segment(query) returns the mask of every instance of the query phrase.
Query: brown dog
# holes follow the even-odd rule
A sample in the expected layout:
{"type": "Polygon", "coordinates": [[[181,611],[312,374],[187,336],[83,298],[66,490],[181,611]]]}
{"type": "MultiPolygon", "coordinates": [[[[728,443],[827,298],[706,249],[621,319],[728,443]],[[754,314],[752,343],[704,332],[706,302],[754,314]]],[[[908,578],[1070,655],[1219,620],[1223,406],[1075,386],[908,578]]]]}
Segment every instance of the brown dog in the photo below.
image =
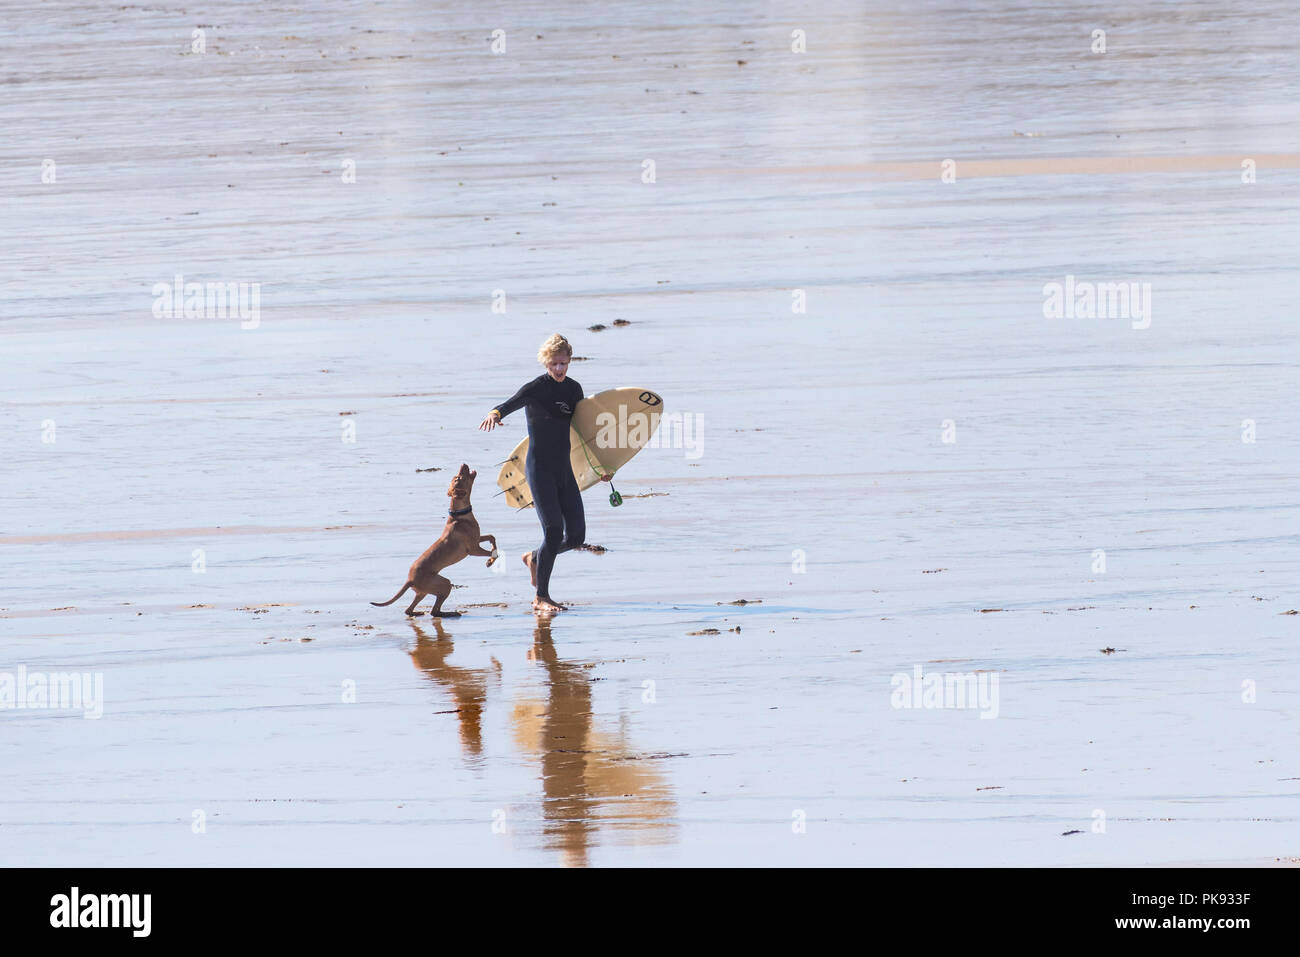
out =
{"type": "Polygon", "coordinates": [[[408,590],[414,588],[417,593],[405,613],[409,616],[423,615],[414,609],[429,594],[436,595],[436,602],[430,614],[434,617],[459,617],[459,612],[444,612],[440,610],[451,590],[451,582],[438,573],[468,556],[488,556],[487,567],[497,560],[498,554],[495,537],[490,535],[480,535],[479,525],[472,515],[470,496],[476,472],[470,470],[467,464],[462,464],[447,493],[451,499],[449,515],[440,538],[412,564],[404,587],[388,601],[371,605],[382,607],[392,604],[408,590]],[[481,546],[482,541],[490,541],[492,548],[490,552],[481,546]]]}

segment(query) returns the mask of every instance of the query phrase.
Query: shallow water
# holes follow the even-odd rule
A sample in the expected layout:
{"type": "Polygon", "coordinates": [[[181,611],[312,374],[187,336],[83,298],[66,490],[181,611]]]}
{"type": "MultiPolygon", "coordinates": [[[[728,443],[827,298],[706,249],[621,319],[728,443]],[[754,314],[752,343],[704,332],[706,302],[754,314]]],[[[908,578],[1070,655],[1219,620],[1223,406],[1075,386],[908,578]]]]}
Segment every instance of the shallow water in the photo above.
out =
{"type": "Polygon", "coordinates": [[[789,20],[758,4],[502,5],[489,21],[474,5],[236,4],[199,22],[182,7],[48,4],[0,31],[5,221],[3,341],[7,493],[0,502],[0,669],[102,672],[104,714],[0,709],[4,861],[19,864],[1079,864],[1272,863],[1300,858],[1295,747],[1297,580],[1294,288],[1300,104],[1289,44],[1300,17],[1283,2],[1229,12],[1207,4],[1151,3],[1100,19],[1089,4],[910,5],[906,17],[871,4],[819,3],[789,20]],[[588,537],[610,551],[560,556],[553,591],[575,607],[546,626],[535,622],[520,554],[539,538],[535,519],[492,498],[495,467],[523,433],[522,417],[489,436],[474,426],[532,374],[537,343],[558,328],[573,340],[585,391],[644,384],[699,427],[700,449],[647,449],[620,472],[621,509],[587,492],[588,537]],[[386,600],[440,529],[449,475],[463,460],[479,470],[474,512],[504,550],[495,571],[469,560],[449,571],[461,619],[408,621],[386,600]],[[915,668],[999,676],[998,712],[891,707],[891,677],[915,668]],[[259,320],[156,318],[152,288],[180,274],[192,282],[261,282],[259,320]],[[1152,320],[1043,318],[1044,283],[1150,282],[1152,320]],[[190,54],[191,29],[208,22],[205,54],[190,54]],[[807,31],[807,53],[790,53],[791,29],[807,31]],[[1088,50],[1095,28],[1107,30],[1107,53],[1088,50]],[[1241,159],[1256,159],[1257,182],[1242,183],[1241,159]]]}

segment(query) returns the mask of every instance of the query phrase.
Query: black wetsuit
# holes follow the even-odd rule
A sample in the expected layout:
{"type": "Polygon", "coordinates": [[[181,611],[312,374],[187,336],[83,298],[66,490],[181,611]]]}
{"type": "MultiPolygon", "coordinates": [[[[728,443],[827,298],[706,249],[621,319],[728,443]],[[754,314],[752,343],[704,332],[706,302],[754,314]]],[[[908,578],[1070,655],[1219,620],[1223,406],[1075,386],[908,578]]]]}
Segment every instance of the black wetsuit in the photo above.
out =
{"type": "Polygon", "coordinates": [[[582,387],[570,377],[559,383],[546,373],[527,383],[511,398],[495,408],[502,419],[520,408],[525,408],[529,440],[525,471],[544,536],[542,544],[534,553],[537,576],[537,596],[550,602],[549,581],[556,554],[582,545],[585,540],[585,515],[580,493],[570,462],[570,422],[576,405],[583,397],[582,387]]]}

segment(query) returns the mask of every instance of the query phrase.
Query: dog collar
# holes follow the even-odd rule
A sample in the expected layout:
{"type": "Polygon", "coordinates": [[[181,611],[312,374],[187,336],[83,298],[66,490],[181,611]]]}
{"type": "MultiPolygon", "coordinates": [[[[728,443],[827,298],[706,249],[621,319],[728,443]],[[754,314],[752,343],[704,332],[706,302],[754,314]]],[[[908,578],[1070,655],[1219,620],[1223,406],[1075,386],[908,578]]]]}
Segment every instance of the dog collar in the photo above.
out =
{"type": "Polygon", "coordinates": [[[472,511],[472,506],[456,511],[449,511],[449,516],[455,517],[467,514],[472,511]]]}

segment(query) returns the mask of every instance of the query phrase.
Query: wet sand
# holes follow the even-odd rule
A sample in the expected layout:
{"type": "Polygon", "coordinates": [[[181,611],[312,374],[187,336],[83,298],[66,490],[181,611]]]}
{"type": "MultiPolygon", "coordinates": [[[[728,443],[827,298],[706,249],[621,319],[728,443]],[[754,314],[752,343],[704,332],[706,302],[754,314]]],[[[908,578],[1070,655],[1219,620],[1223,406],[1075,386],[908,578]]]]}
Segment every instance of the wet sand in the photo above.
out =
{"type": "MultiPolygon", "coordinates": [[[[1243,158],[1251,159],[1257,169],[1283,170],[1300,168],[1300,154],[1252,155],[1246,158],[1241,155],[1199,156],[1050,157],[953,160],[955,173],[962,178],[1014,177],[1068,175],[1203,172],[1238,175],[1243,158]]],[[[861,178],[876,176],[906,179],[933,180],[943,174],[943,161],[928,160],[909,162],[882,162],[817,166],[735,168],[688,171],[693,174],[719,176],[732,175],[789,176],[803,178],[861,178]]]]}
{"type": "Polygon", "coordinates": [[[448,9],[434,29],[417,6],[330,2],[304,9],[264,4],[199,18],[179,5],[114,8],[52,2],[0,38],[9,95],[0,101],[6,186],[4,369],[6,492],[0,504],[0,668],[103,673],[104,717],[54,710],[0,710],[0,827],[8,863],[51,865],[635,865],[708,864],[1051,865],[1294,864],[1300,855],[1296,748],[1297,544],[1294,303],[1300,101],[1284,44],[1300,18],[1281,2],[1203,17],[1166,2],[1100,19],[1086,3],[1032,3],[994,13],[920,3],[907,14],[826,2],[787,22],[764,7],[688,4],[448,9]],[[518,554],[539,539],[535,517],[493,499],[492,476],[524,427],[478,433],[483,414],[534,374],[538,342],[559,329],[585,358],[570,370],[587,391],[643,384],[703,423],[701,450],[646,449],[617,476],[623,507],[586,493],[588,538],[609,551],[559,556],[552,591],[572,609],[539,624],[518,554]],[[473,558],[449,570],[457,619],[409,621],[384,601],[442,527],[449,476],[462,461],[479,470],[474,512],[506,559],[490,570],[473,558]],[[1152,322],[1043,318],[1043,285],[1066,278],[1152,283],[1152,322]],[[261,320],[156,318],[150,289],[179,273],[196,282],[261,282],[261,320]],[[893,708],[891,677],[917,668],[999,676],[998,711],[893,708]],[[208,23],[206,53],[189,52],[197,24],[208,23]],[[1108,30],[1108,53],[1088,52],[1096,26],[1108,30]],[[789,52],[794,28],[808,31],[808,53],[789,52]],[[507,30],[507,53],[489,52],[495,28],[507,30]],[[1258,181],[1242,183],[1241,158],[1256,160],[1258,181]]]}

